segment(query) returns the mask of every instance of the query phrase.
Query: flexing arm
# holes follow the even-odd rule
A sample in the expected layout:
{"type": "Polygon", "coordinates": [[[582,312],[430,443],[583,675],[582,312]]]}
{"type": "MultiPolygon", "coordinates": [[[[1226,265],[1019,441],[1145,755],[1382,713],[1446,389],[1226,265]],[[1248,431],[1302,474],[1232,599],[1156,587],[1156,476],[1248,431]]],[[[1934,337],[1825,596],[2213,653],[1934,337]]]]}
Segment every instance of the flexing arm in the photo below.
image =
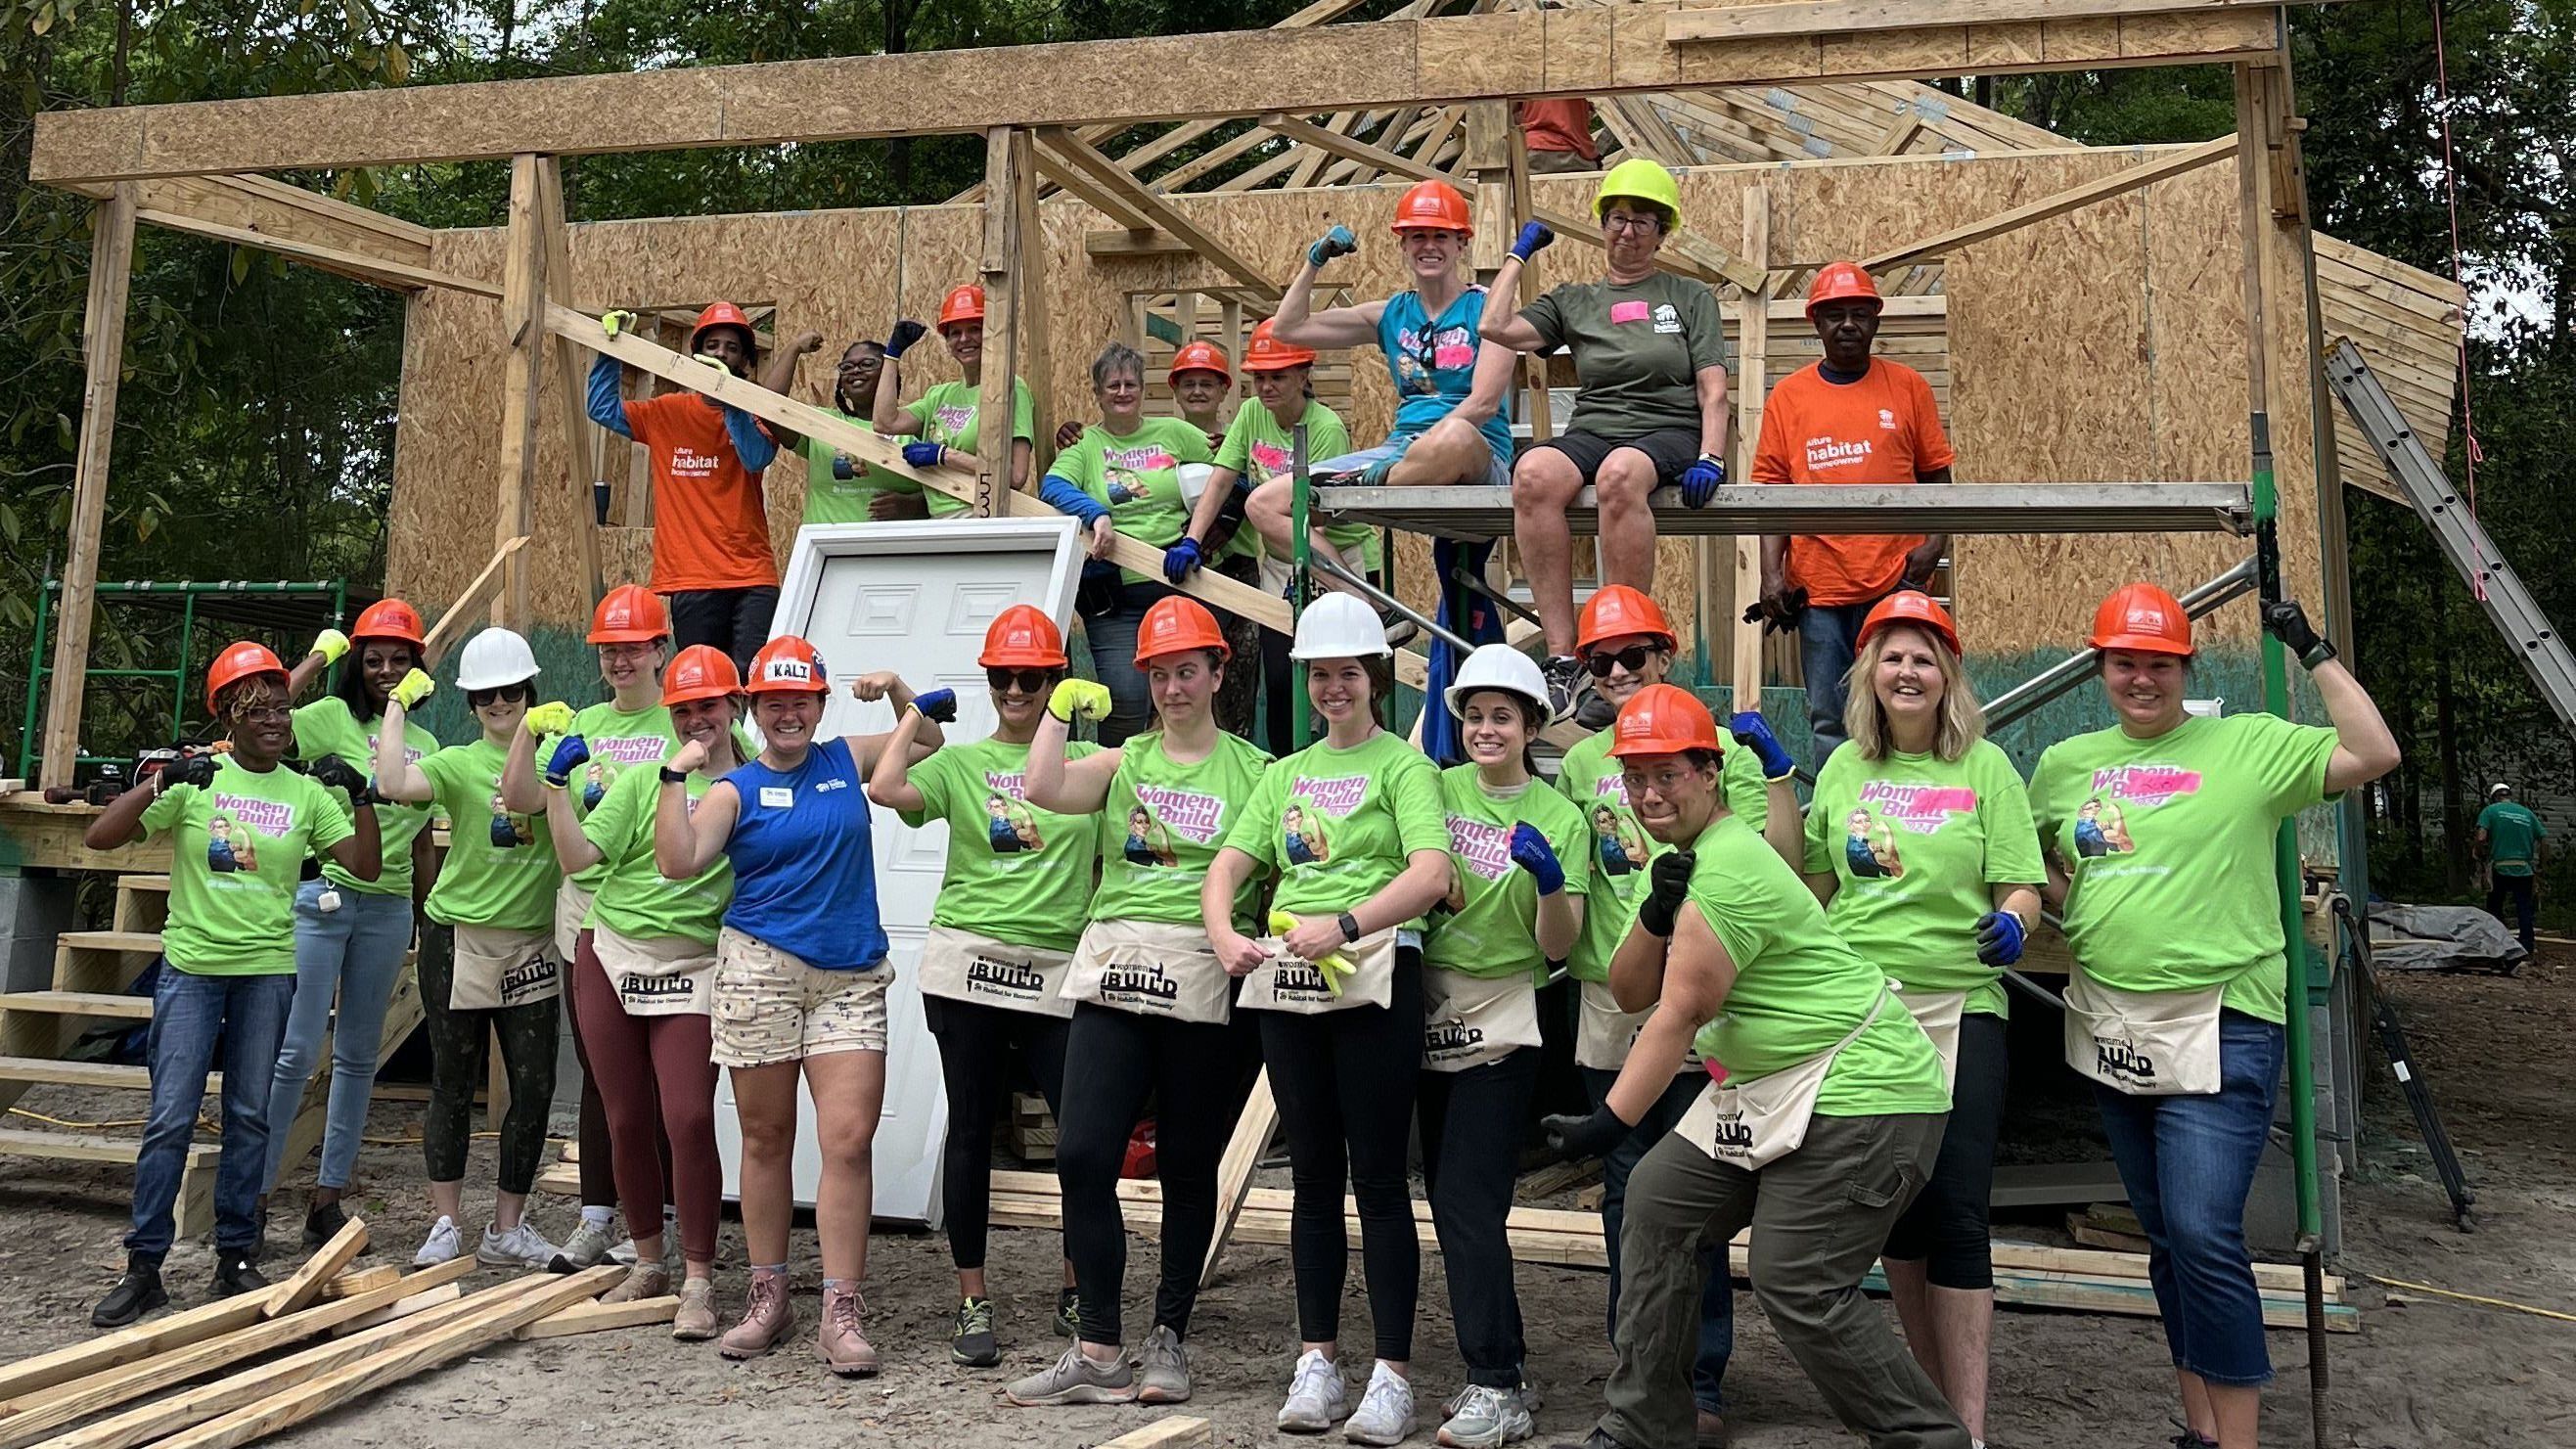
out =
{"type": "MultiPolygon", "coordinates": [[[[1606,1098],[1606,1106],[1624,1122],[1638,1122],[1669,1087],[1685,1061],[1697,1031],[1718,1014],[1736,979],[1736,967],[1699,911],[1688,908],[1679,913],[1661,973],[1661,988],[1651,1015],[1633,1043],[1618,1078],[1606,1098]]],[[[1631,940],[1644,933],[1631,930],[1631,940]]]]}
{"type": "Polygon", "coordinates": [[[1587,904],[1585,898],[1560,890],[1538,898],[1535,938],[1545,958],[1552,963],[1566,959],[1579,934],[1587,904]]]}
{"type": "Polygon", "coordinates": [[[1273,318],[1274,335],[1285,344],[1313,349],[1350,348],[1374,342],[1384,302],[1374,302],[1355,307],[1328,308],[1320,312],[1309,311],[1320,268],[1310,259],[1290,282],[1273,318]]]}
{"type": "Polygon", "coordinates": [[[1075,761],[1065,758],[1071,725],[1050,712],[1040,717],[1025,766],[1023,797],[1032,806],[1058,814],[1087,815],[1104,808],[1113,778],[1123,758],[1123,748],[1103,750],[1075,761]]]}
{"type": "Polygon", "coordinates": [[[2339,739],[2327,766],[2324,789],[2330,795],[2379,779],[2400,763],[2400,749],[2374,701],[2340,660],[2329,658],[2310,670],[2310,675],[2339,739]]]}
{"type": "MultiPolygon", "coordinates": [[[[889,356],[881,370],[871,402],[871,423],[880,436],[910,436],[922,433],[926,424],[902,406],[898,359],[889,356]]],[[[961,458],[960,454],[951,453],[951,459],[961,458]]]]}
{"type": "Polygon", "coordinates": [[[1480,345],[1469,394],[1452,412],[1470,424],[1480,426],[1498,413],[1512,386],[1520,359],[1519,353],[1487,336],[1480,345]]]}
{"type": "Polygon", "coordinates": [[[436,793],[434,782],[407,755],[405,744],[405,724],[407,709],[398,691],[386,702],[378,730],[374,768],[376,793],[385,799],[401,803],[419,804],[431,801],[436,793]]]}
{"type": "MultiPolygon", "coordinates": [[[[664,780],[659,785],[655,804],[654,847],[656,867],[666,879],[688,881],[705,872],[723,852],[738,816],[741,796],[729,781],[716,781],[692,810],[684,781],[664,780]]],[[[693,740],[667,762],[665,767],[685,773],[704,765],[704,748],[693,740]]]]}
{"type": "Polygon", "coordinates": [[[1794,774],[1766,781],[1765,795],[1767,814],[1763,834],[1766,841],[1795,872],[1802,872],[1805,864],[1805,823],[1794,788],[1794,774]]]}
{"type": "Polygon", "coordinates": [[[83,846],[92,851],[111,851],[133,843],[146,833],[141,817],[165,787],[166,766],[164,772],[154,775],[152,786],[126,789],[88,824],[83,833],[83,846]]]}
{"type": "Polygon", "coordinates": [[[588,415],[593,422],[621,436],[632,439],[634,435],[625,417],[625,405],[620,393],[622,367],[616,358],[603,353],[595,357],[588,381],[587,404],[588,415]]]}
{"type": "MultiPolygon", "coordinates": [[[[864,703],[883,699],[888,702],[897,719],[896,729],[880,733],[842,737],[852,753],[854,764],[863,776],[872,777],[881,751],[903,731],[907,715],[914,715],[915,694],[909,686],[893,671],[880,671],[860,676],[850,685],[853,697],[864,703]]],[[[904,750],[907,765],[917,762],[939,749],[945,740],[939,722],[923,717],[909,734],[904,750]]]]}
{"type": "Polygon", "coordinates": [[[908,774],[912,759],[911,753],[919,727],[932,723],[917,709],[900,710],[895,727],[886,738],[889,747],[880,751],[868,775],[865,792],[873,803],[899,813],[922,810],[926,803],[923,793],[909,781],[908,774]]]}
{"type": "MultiPolygon", "coordinates": [[[[775,349],[768,366],[756,380],[766,390],[785,396],[790,395],[802,358],[822,346],[823,338],[820,332],[806,331],[787,345],[775,349]]],[[[803,436],[775,422],[765,422],[764,426],[780,448],[793,450],[803,442],[803,436]]]]}
{"type": "Polygon", "coordinates": [[[521,727],[514,731],[499,782],[499,791],[508,810],[521,815],[547,812],[548,801],[540,779],[535,757],[540,737],[528,728],[523,715],[521,727]]]}

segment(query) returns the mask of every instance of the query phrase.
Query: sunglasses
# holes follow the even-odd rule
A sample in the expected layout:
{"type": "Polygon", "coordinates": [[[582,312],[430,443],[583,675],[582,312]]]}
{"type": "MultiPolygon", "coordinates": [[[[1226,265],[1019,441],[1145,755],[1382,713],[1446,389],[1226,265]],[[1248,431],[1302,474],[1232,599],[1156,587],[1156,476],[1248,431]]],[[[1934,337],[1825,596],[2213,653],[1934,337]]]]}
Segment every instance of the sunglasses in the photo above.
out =
{"type": "Polygon", "coordinates": [[[512,684],[493,688],[467,691],[466,698],[469,708],[478,709],[496,701],[511,701],[526,702],[533,699],[533,691],[527,684],[512,684]]]}
{"type": "Polygon", "coordinates": [[[1055,671],[1035,669],[1017,669],[990,667],[987,671],[988,686],[996,693],[1014,691],[1024,695],[1038,695],[1050,689],[1056,676],[1055,671]]]}
{"type": "Polygon", "coordinates": [[[1645,663],[1660,652],[1652,646],[1633,646],[1614,652],[1595,652],[1587,655],[1583,662],[1590,674],[1597,679],[1607,679],[1616,669],[1623,668],[1633,674],[1641,672],[1645,663]]]}

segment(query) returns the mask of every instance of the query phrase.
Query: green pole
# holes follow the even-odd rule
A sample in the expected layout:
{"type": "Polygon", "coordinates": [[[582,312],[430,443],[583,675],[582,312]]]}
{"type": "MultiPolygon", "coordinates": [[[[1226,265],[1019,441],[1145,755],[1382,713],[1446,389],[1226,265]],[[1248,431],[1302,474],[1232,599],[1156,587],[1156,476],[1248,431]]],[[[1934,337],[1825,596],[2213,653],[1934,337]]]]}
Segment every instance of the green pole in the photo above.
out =
{"type": "MultiPolygon", "coordinates": [[[[1311,499],[1311,484],[1308,466],[1308,427],[1302,420],[1292,429],[1292,571],[1289,600],[1293,620],[1301,615],[1312,596],[1311,552],[1309,518],[1311,499]]],[[[1310,743],[1310,714],[1303,700],[1302,686],[1292,663],[1290,697],[1284,704],[1292,712],[1292,744],[1300,751],[1310,743]]]]}
{"type": "Polygon", "coordinates": [[[25,711],[18,774],[22,779],[36,779],[36,761],[42,717],[42,701],[49,671],[47,660],[47,638],[50,621],[50,605],[56,584],[48,579],[39,585],[29,668],[29,688],[25,711]]]}
{"type": "MultiPolygon", "coordinates": [[[[2303,911],[2303,886],[2295,820],[2283,819],[2276,837],[2276,871],[2285,944],[2287,1068],[2291,1095],[2291,1133],[2297,1208],[2298,1250],[2305,1256],[2319,1251],[2322,1229],[2317,1174],[2315,1127],[2316,1107],[2312,1058],[2310,984],[2303,911]]],[[[2259,598],[2266,607],[2283,599],[2276,519],[2278,502],[2267,413],[2255,412],[2251,418],[2253,444],[2253,503],[2257,544],[2259,598]]],[[[2286,648],[2267,630],[2261,636],[2261,672],[2265,709],[2284,720],[2290,715],[2286,648]]]]}

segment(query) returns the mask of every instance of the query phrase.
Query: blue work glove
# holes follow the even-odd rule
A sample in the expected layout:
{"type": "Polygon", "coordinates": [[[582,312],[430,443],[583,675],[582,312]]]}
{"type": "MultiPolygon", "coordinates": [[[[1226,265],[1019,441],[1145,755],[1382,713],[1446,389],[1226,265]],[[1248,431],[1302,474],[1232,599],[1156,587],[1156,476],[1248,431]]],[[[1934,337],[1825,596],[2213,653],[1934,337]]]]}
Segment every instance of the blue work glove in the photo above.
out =
{"type": "Polygon", "coordinates": [[[566,785],[572,771],[588,761],[592,756],[582,735],[571,734],[563,737],[556,746],[544,769],[544,782],[560,789],[566,785]]]}
{"type": "Polygon", "coordinates": [[[1755,751],[1765,780],[1776,782],[1795,774],[1795,762],[1771,731],[1759,711],[1739,711],[1730,716],[1729,729],[1736,742],[1755,751]]]}
{"type": "Polygon", "coordinates": [[[913,707],[931,722],[944,723],[954,722],[957,716],[957,696],[952,688],[939,688],[914,696],[913,707]]]}
{"type": "Polygon", "coordinates": [[[1703,456],[1692,463],[1683,473],[1680,483],[1684,505],[1691,508],[1705,507],[1713,496],[1715,490],[1725,484],[1727,475],[1723,462],[1712,457],[1703,456]]]}
{"type": "Polygon", "coordinates": [[[884,354],[889,359],[897,359],[909,348],[928,333],[927,325],[911,319],[901,319],[895,324],[885,345],[884,354]]]}
{"type": "Polygon", "coordinates": [[[1509,844],[1509,854],[1512,861],[1530,874],[1541,897],[1554,895],[1563,889],[1565,881],[1564,871],[1554,851],[1542,833],[1525,821],[1515,825],[1509,844]]]}
{"type": "Polygon", "coordinates": [[[946,445],[930,441],[912,441],[904,444],[901,450],[903,459],[906,464],[916,468],[929,468],[938,466],[944,461],[947,451],[946,445]]]}
{"type": "Polygon", "coordinates": [[[1205,549],[1197,539],[1186,536],[1165,551],[1163,569],[1169,583],[1178,586],[1203,565],[1205,549]]]}
{"type": "Polygon", "coordinates": [[[1336,224],[1310,245],[1306,255],[1310,265],[1320,268],[1335,257],[1353,254],[1357,249],[1357,238],[1346,225],[1336,224]]]}
{"type": "Polygon", "coordinates": [[[1531,221],[1523,224],[1510,248],[1510,255],[1526,263],[1539,251],[1550,245],[1556,239],[1552,229],[1542,222],[1531,221]]]}
{"type": "Polygon", "coordinates": [[[2021,959],[2026,938],[2026,929],[2018,916],[2010,912],[1996,911],[1981,917],[1977,923],[1978,958],[1983,964],[2000,967],[2013,965],[2021,959]]]}

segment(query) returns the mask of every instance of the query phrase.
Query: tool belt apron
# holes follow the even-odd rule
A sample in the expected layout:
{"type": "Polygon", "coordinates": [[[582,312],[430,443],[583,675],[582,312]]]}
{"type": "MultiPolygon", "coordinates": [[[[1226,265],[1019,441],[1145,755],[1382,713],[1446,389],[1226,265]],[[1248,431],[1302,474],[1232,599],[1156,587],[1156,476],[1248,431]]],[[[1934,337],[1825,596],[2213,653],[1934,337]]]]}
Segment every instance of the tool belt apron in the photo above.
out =
{"type": "Polygon", "coordinates": [[[1942,1062],[1946,1089],[1954,1089],[1957,1059],[1966,992],[1899,992],[1898,998],[1930,1038],[1942,1062]]]}
{"type": "Polygon", "coordinates": [[[595,899],[594,894],[579,887],[567,878],[560,882],[555,900],[552,938],[558,961],[569,964],[576,960],[577,938],[588,917],[595,899]]]}
{"type": "Polygon", "coordinates": [[[1225,1025],[1231,1018],[1233,982],[1216,956],[1201,926],[1130,920],[1095,921],[1083,932],[1061,992],[1067,1004],[1086,1002],[1143,1016],[1191,1023],[1225,1025]]]}
{"type": "Polygon", "coordinates": [[[2220,1024],[2224,985],[2186,991],[2140,992],[2113,988],[2092,980],[2078,964],[2064,989],[2064,1042],[2067,1064],[2081,1076],[2129,1095],[2209,1095],[2221,1089],[2220,1024]]]}
{"type": "Polygon", "coordinates": [[[550,930],[518,931],[460,925],[453,928],[454,939],[450,1010],[487,1010],[521,1006],[555,998],[561,995],[562,975],[550,930]]]}
{"type": "Polygon", "coordinates": [[[1338,995],[1329,987],[1323,968],[1292,953],[1276,935],[1255,938],[1266,954],[1264,962],[1245,976],[1237,1003],[1244,1009],[1273,1010],[1303,1014],[1320,1014],[1366,1006],[1385,1007],[1390,1001],[1396,962],[1396,929],[1388,928],[1343,945],[1337,952],[1353,968],[1350,976],[1340,979],[1338,995]]]}
{"type": "Polygon", "coordinates": [[[1422,973],[1425,1010],[1423,1066],[1428,1070],[1451,1074],[1498,1062],[1520,1048],[1539,1046],[1541,1039],[1534,984],[1526,972],[1489,980],[1439,968],[1427,968],[1422,973]]]}
{"type": "MultiPolygon", "coordinates": [[[[1635,1013],[1620,1012],[1607,982],[1579,981],[1575,1059],[1578,1067],[1613,1072],[1622,1069],[1636,1037],[1652,1013],[1653,1007],[1635,1013]]],[[[1677,1075],[1702,1069],[1696,1049],[1688,1053],[1677,1075]]]]}
{"type": "Polygon", "coordinates": [[[933,926],[929,931],[920,957],[919,984],[924,994],[1016,1011],[1069,1019],[1075,1004],[1060,995],[1072,963],[1072,953],[1009,943],[959,928],[933,926]]]}
{"type": "Polygon", "coordinates": [[[1713,1082],[1673,1128],[1676,1133],[1717,1161],[1753,1172],[1801,1147],[1816,1103],[1834,1060],[1873,1023],[1894,993],[1892,987],[1883,989],[1859,1024],[1832,1047],[1802,1062],[1747,1082],[1713,1082]]]}
{"type": "Polygon", "coordinates": [[[593,951],[624,1012],[631,1017],[710,1014],[712,985],[716,964],[715,948],[684,937],[626,938],[603,925],[593,928],[593,951]]]}

